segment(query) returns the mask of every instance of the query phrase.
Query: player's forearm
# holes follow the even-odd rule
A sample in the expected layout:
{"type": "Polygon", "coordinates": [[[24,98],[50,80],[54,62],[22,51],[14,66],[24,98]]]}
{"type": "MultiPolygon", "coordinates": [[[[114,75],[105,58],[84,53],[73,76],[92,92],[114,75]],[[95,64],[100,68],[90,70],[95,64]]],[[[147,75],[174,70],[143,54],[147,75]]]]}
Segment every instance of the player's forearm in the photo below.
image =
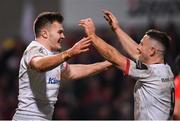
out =
{"type": "Polygon", "coordinates": [[[56,67],[71,57],[72,57],[72,56],[69,50],[67,50],[65,51],[55,55],[43,57],[36,57],[32,60],[31,65],[31,67],[38,71],[43,71],[41,72],[46,71],[47,71],[52,69],[56,67]]]}
{"type": "Polygon", "coordinates": [[[71,65],[70,69],[71,67],[71,74],[70,79],[67,80],[74,80],[86,77],[91,76],[100,72],[106,70],[113,65],[109,62],[107,61],[103,61],[105,62],[99,62],[92,64],[85,65],[83,64],[76,64],[72,65],[71,63],[70,67],[71,65]]]}
{"type": "Polygon", "coordinates": [[[114,31],[116,34],[118,38],[118,40],[121,44],[124,49],[127,53],[128,54],[132,57],[132,58],[137,59],[137,48],[138,44],[128,35],[119,27],[119,26],[115,28],[114,31]]]}
{"type": "Polygon", "coordinates": [[[125,66],[126,59],[123,55],[118,52],[115,48],[108,44],[103,41],[102,39],[95,35],[96,36],[92,36],[93,42],[93,44],[100,54],[106,59],[110,62],[114,64],[116,65],[114,66],[116,66],[122,70],[124,70],[124,69],[126,65],[125,66]]]}
{"type": "Polygon", "coordinates": [[[175,104],[173,118],[175,120],[179,120],[180,118],[180,109],[179,111],[180,107],[180,100],[178,99],[175,100],[176,103],[175,104]]]}

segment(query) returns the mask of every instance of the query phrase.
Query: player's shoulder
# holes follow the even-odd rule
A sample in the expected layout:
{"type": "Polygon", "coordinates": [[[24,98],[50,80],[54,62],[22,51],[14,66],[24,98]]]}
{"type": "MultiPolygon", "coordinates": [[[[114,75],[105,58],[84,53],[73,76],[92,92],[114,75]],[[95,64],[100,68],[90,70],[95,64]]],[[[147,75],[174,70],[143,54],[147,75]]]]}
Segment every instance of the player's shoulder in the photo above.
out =
{"type": "Polygon", "coordinates": [[[27,47],[27,50],[29,50],[33,48],[41,48],[43,46],[41,44],[36,41],[32,41],[27,47]]]}
{"type": "Polygon", "coordinates": [[[27,47],[25,51],[25,53],[32,53],[36,52],[37,53],[48,54],[47,49],[44,48],[41,44],[36,41],[32,41],[27,47]]]}

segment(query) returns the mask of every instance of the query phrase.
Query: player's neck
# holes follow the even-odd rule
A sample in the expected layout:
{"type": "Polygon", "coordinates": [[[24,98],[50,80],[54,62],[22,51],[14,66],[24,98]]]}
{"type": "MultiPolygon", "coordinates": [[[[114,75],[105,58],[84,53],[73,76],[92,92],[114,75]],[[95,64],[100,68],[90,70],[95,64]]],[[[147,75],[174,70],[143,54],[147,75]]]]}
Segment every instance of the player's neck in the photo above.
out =
{"type": "Polygon", "coordinates": [[[50,45],[49,47],[48,44],[46,40],[42,38],[38,37],[40,38],[36,38],[35,40],[44,46],[44,47],[50,51],[51,51],[50,45]]]}
{"type": "Polygon", "coordinates": [[[150,58],[147,63],[150,64],[165,64],[164,58],[159,58],[161,57],[157,58],[150,58]]]}

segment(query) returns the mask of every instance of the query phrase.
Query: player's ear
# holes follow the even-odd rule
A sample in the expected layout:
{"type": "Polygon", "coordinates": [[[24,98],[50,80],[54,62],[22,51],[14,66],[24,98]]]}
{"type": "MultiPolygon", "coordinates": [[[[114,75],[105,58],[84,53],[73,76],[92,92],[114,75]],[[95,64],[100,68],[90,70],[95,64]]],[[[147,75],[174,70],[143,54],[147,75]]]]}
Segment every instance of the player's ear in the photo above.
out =
{"type": "Polygon", "coordinates": [[[151,57],[152,56],[155,55],[156,51],[156,48],[152,47],[151,48],[149,53],[151,57]]]}
{"type": "Polygon", "coordinates": [[[46,29],[42,29],[41,32],[41,36],[46,39],[48,38],[48,31],[46,29]]]}

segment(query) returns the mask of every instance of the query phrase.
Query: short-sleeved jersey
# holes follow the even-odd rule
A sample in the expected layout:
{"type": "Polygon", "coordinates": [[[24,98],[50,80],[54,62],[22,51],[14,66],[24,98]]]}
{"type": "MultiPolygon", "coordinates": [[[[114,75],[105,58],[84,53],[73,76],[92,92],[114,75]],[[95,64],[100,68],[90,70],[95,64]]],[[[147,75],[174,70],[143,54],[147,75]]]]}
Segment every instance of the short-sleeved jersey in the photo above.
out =
{"type": "Polygon", "coordinates": [[[174,84],[173,79],[174,77],[169,65],[167,64],[150,64],[146,65],[140,62],[141,61],[136,61],[136,62],[128,60],[128,75],[132,77],[137,80],[137,81],[134,88],[134,116],[135,120],[164,120],[171,119],[172,117],[173,112],[174,108],[174,84]]]}
{"type": "Polygon", "coordinates": [[[55,53],[53,53],[46,49],[46,48],[36,41],[32,41],[29,45],[24,52],[23,56],[20,63],[19,78],[19,93],[18,98],[19,102],[18,107],[14,116],[13,119],[28,120],[32,119],[44,120],[46,119],[51,120],[54,109],[54,104],[56,103],[60,85],[61,81],[61,72],[65,70],[67,63],[65,62],[62,64],[51,70],[44,72],[39,72],[31,68],[30,65],[32,58],[39,56],[43,57],[44,56],[52,55],[55,53]]]}
{"type": "Polygon", "coordinates": [[[175,79],[175,97],[176,99],[180,99],[180,75],[177,75],[175,79]]]}

